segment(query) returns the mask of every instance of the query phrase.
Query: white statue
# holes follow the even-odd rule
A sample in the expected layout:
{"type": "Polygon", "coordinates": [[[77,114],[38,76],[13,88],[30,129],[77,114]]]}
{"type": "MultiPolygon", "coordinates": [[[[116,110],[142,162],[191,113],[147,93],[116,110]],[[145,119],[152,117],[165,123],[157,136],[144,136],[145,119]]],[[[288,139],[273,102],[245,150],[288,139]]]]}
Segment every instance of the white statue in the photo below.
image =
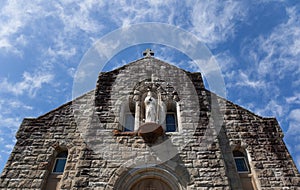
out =
{"type": "Polygon", "coordinates": [[[157,117],[156,119],[157,113],[156,114],[157,109],[157,105],[156,101],[154,97],[152,97],[152,93],[149,91],[146,97],[144,102],[145,104],[145,122],[155,122],[156,124],[157,117]]]}

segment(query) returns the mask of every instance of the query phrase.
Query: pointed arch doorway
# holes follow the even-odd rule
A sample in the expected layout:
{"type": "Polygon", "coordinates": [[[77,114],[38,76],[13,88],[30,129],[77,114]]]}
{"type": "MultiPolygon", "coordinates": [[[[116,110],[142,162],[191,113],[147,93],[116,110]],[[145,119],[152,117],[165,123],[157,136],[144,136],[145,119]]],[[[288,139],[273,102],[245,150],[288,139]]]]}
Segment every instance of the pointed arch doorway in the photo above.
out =
{"type": "Polygon", "coordinates": [[[172,190],[171,188],[166,182],[159,179],[151,178],[148,178],[141,180],[135,183],[130,189],[131,190],[172,190]]]}
{"type": "Polygon", "coordinates": [[[120,168],[119,167],[120,171],[115,172],[121,175],[112,176],[109,183],[113,185],[112,189],[115,190],[172,190],[181,190],[183,189],[181,184],[182,178],[178,177],[174,171],[170,170],[165,167],[157,166],[153,166],[148,168],[133,168],[128,170],[128,168],[120,168]]]}

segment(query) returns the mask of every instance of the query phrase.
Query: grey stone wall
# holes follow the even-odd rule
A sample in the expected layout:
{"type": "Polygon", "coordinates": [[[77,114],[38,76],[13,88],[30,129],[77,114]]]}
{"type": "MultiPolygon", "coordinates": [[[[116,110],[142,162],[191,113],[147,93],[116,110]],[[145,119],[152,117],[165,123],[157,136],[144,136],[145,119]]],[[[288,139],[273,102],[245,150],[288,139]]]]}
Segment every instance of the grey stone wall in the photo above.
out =
{"type": "Polygon", "coordinates": [[[300,182],[299,173],[282,139],[283,134],[275,118],[263,118],[217,96],[205,89],[200,73],[193,73],[187,72],[151,57],[147,57],[131,63],[111,72],[100,73],[97,84],[96,89],[46,114],[34,119],[25,119],[16,135],[17,142],[4,169],[0,179],[0,189],[40,189],[44,188],[56,155],[60,149],[67,149],[69,153],[65,170],[61,179],[61,189],[115,189],[125,183],[128,176],[153,170],[162,175],[173,175],[177,180],[178,186],[182,189],[212,189],[216,190],[227,189],[242,189],[231,152],[238,147],[246,150],[251,161],[251,169],[259,189],[295,189],[300,188],[300,182]],[[120,107],[122,103],[130,100],[133,90],[139,81],[154,79],[153,78],[161,79],[163,86],[170,85],[178,92],[179,98],[180,120],[179,131],[160,137],[155,144],[146,144],[142,138],[134,134],[128,135],[114,135],[113,130],[122,128],[120,121],[120,107]]]}
{"type": "Polygon", "coordinates": [[[228,101],[226,103],[226,108],[224,104],[222,109],[226,109],[225,119],[225,129],[226,135],[230,142],[229,143],[232,148],[239,146],[241,146],[248,151],[248,155],[250,156],[252,169],[253,169],[259,184],[262,189],[281,189],[285,188],[290,189],[296,189],[300,187],[300,182],[299,173],[291,157],[283,140],[283,133],[276,119],[274,118],[263,118],[252,113],[228,101]]]}

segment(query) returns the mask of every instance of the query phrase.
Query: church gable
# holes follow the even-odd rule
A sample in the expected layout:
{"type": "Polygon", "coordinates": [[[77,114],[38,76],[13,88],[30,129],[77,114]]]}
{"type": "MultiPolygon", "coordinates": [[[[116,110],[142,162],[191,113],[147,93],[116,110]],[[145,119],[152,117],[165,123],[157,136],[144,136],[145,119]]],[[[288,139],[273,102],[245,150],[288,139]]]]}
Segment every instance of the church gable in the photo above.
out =
{"type": "Polygon", "coordinates": [[[153,189],[266,189],[282,189],[286,188],[295,189],[300,186],[299,174],[293,162],[282,139],[282,132],[276,120],[272,118],[262,118],[218,96],[204,88],[203,80],[200,73],[191,73],[154,58],[150,51],[146,51],[143,58],[112,71],[99,73],[96,89],[50,112],[35,119],[25,119],[16,135],[17,142],[0,179],[0,187],[10,189],[18,188],[35,189],[153,189]]]}

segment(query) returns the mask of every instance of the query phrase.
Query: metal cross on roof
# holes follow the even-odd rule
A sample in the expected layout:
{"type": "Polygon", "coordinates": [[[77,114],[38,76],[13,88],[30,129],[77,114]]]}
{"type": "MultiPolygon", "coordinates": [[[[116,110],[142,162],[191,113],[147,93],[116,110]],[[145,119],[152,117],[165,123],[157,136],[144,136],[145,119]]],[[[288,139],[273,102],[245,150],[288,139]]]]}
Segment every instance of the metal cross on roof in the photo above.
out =
{"type": "Polygon", "coordinates": [[[146,49],[143,53],[143,56],[148,57],[154,56],[154,52],[150,49],[146,49]]]}

